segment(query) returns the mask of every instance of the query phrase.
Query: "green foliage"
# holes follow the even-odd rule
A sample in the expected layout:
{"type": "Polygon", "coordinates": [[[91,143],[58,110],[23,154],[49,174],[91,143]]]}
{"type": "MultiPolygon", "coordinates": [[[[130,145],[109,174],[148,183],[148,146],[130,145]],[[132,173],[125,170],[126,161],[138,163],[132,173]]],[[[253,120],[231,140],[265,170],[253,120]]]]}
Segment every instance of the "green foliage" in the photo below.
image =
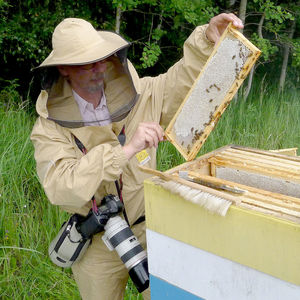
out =
{"type": "Polygon", "coordinates": [[[7,1],[5,0],[0,0],[0,9],[1,13],[4,9],[7,9],[8,5],[7,1]]]}
{"type": "Polygon", "coordinates": [[[299,39],[293,41],[292,52],[293,59],[292,63],[293,67],[298,67],[299,69],[300,65],[300,38],[297,38],[299,39]]]}
{"type": "MultiPolygon", "coordinates": [[[[73,0],[35,1],[31,0],[23,1],[1,0],[0,5],[0,49],[2,53],[0,64],[4,65],[0,80],[19,78],[20,88],[25,91],[24,85],[29,83],[30,76],[28,76],[31,68],[41,63],[51,51],[51,36],[56,25],[66,17],[80,17],[90,21],[97,28],[108,30],[113,30],[115,26],[116,7],[121,9],[121,33],[129,40],[133,40],[135,53],[129,57],[136,65],[137,69],[153,67],[161,58],[162,48],[167,47],[169,65],[165,66],[165,70],[156,69],[160,72],[164,71],[178,58],[182,44],[195,25],[206,23],[217,10],[213,5],[213,0],[199,1],[201,0],[192,1],[188,6],[184,0],[166,0],[162,1],[152,0],[123,0],[103,1],[97,5],[91,0],[85,1],[73,0]],[[168,35],[164,33],[174,30],[178,31],[168,35]],[[13,70],[22,69],[23,73],[17,73],[13,70]]],[[[6,85],[3,80],[0,87],[6,85]]]]}
{"type": "Polygon", "coordinates": [[[161,55],[161,50],[158,44],[154,43],[147,42],[146,45],[143,50],[142,56],[140,59],[143,63],[142,62],[142,67],[145,68],[153,66],[158,60],[160,53],[161,55]]]}
{"type": "Polygon", "coordinates": [[[8,111],[12,109],[16,109],[23,105],[22,97],[20,95],[17,90],[19,86],[18,81],[18,79],[13,79],[15,80],[10,80],[6,81],[6,85],[0,92],[0,108],[4,111],[8,111]]]}
{"type": "MultiPolygon", "coordinates": [[[[129,52],[129,57],[139,72],[141,76],[158,74],[164,72],[176,61],[182,56],[182,44],[196,25],[207,23],[212,16],[226,9],[225,2],[210,0],[194,0],[187,3],[186,0],[114,0],[98,1],[96,5],[94,1],[64,0],[42,1],[30,0],[22,1],[0,0],[0,49],[2,54],[0,60],[1,69],[0,82],[0,89],[8,85],[8,80],[18,79],[19,86],[17,90],[22,91],[22,96],[27,93],[32,76],[30,69],[42,62],[51,50],[51,36],[56,25],[63,19],[67,17],[81,17],[91,22],[97,29],[114,30],[115,26],[117,8],[121,8],[121,33],[127,40],[132,41],[133,46],[129,52]]],[[[256,31],[260,16],[264,13],[263,35],[264,39],[260,39],[255,35],[251,38],[263,52],[261,61],[280,64],[280,46],[284,44],[289,26],[288,20],[296,19],[296,35],[291,42],[293,53],[293,66],[299,66],[299,47],[297,41],[300,23],[299,5],[286,0],[254,0],[247,3],[247,35],[251,36],[256,31]]],[[[233,10],[238,11],[239,2],[237,1],[233,10]]]]}
{"type": "Polygon", "coordinates": [[[65,1],[63,6],[61,1],[58,0],[54,1],[43,1],[44,3],[37,4],[33,1],[20,1],[9,4],[9,9],[1,12],[0,31],[0,48],[3,55],[4,62],[8,62],[11,57],[19,63],[26,62],[31,62],[32,66],[36,66],[50,53],[52,32],[57,24],[66,17],[79,16],[89,20],[91,13],[85,2],[73,1],[65,1]]]}
{"type": "Polygon", "coordinates": [[[142,67],[145,68],[151,67],[155,65],[155,64],[158,60],[161,53],[161,49],[158,43],[164,34],[168,33],[160,28],[156,28],[153,32],[150,38],[154,41],[152,42],[147,42],[145,43],[145,47],[143,49],[142,56],[140,59],[142,62],[142,67]]]}
{"type": "Polygon", "coordinates": [[[161,49],[158,43],[164,34],[168,33],[160,28],[156,28],[153,32],[150,38],[154,41],[152,42],[147,42],[145,43],[145,47],[143,49],[142,56],[140,59],[142,62],[142,67],[145,68],[151,67],[155,65],[155,64],[158,60],[161,53],[161,49]]]}
{"type": "MultiPolygon", "coordinates": [[[[143,49],[142,56],[140,59],[142,62],[142,67],[145,68],[152,67],[159,59],[162,52],[161,49],[161,39],[168,32],[160,28],[162,28],[171,21],[173,24],[174,29],[179,30],[178,29],[182,30],[186,22],[194,26],[201,24],[207,23],[212,16],[217,13],[217,9],[213,7],[211,1],[193,1],[186,5],[186,0],[170,0],[168,1],[161,1],[159,4],[154,1],[152,3],[154,10],[159,16],[160,22],[156,29],[150,32],[149,41],[145,43],[145,47],[143,49]]],[[[152,20],[151,27],[154,25],[152,20]]]]}
{"type": "Polygon", "coordinates": [[[118,8],[117,7],[121,8],[122,11],[129,10],[136,8],[142,1],[138,0],[112,0],[111,2],[114,8],[118,8]]]}
{"type": "MultiPolygon", "coordinates": [[[[273,25],[277,23],[281,24],[282,23],[286,20],[291,19],[289,20],[293,20],[293,15],[281,6],[280,5],[276,5],[273,1],[267,0],[254,0],[254,2],[259,3],[260,7],[260,10],[265,13],[265,18],[268,20],[274,20],[273,25]]],[[[278,30],[279,28],[275,26],[276,27],[271,30],[278,30]]]]}
{"type": "Polygon", "coordinates": [[[253,33],[251,40],[261,51],[262,52],[261,56],[264,61],[269,61],[270,57],[276,53],[278,52],[278,47],[274,45],[272,45],[270,41],[268,39],[262,38],[261,38],[257,35],[259,34],[253,33]]]}
{"type": "Polygon", "coordinates": [[[207,23],[209,19],[218,13],[218,8],[213,6],[213,5],[212,1],[202,1],[200,0],[190,1],[188,6],[186,1],[184,0],[175,0],[177,1],[172,1],[176,10],[177,11],[181,13],[186,21],[191,24],[195,26],[202,24],[207,23]]]}
{"type": "MultiPolygon", "coordinates": [[[[292,40],[288,39],[288,35],[290,30],[290,25],[292,20],[300,21],[299,4],[287,1],[269,0],[254,0],[253,2],[249,2],[248,8],[249,12],[247,11],[249,15],[253,14],[253,20],[250,21],[251,24],[256,19],[257,24],[261,21],[260,17],[264,16],[264,20],[262,28],[262,34],[263,38],[260,37],[254,32],[258,30],[256,28],[251,36],[251,40],[262,52],[260,59],[260,61],[276,64],[277,75],[279,81],[280,68],[282,61],[283,47],[287,44],[294,44],[293,50],[293,65],[297,66],[298,59],[297,44],[292,40]]],[[[264,65],[269,69],[270,65],[264,65]]]]}

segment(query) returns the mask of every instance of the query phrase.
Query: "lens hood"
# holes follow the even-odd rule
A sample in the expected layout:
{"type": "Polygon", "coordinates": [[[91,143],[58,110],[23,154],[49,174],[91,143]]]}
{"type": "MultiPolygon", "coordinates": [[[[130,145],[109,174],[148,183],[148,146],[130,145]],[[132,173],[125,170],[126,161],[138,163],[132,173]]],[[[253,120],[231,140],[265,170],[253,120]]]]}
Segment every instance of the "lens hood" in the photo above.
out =
{"type": "Polygon", "coordinates": [[[149,280],[148,263],[147,258],[145,258],[135,266],[131,268],[131,269],[129,272],[130,278],[131,278],[139,293],[143,292],[145,290],[149,287],[149,280]]]}

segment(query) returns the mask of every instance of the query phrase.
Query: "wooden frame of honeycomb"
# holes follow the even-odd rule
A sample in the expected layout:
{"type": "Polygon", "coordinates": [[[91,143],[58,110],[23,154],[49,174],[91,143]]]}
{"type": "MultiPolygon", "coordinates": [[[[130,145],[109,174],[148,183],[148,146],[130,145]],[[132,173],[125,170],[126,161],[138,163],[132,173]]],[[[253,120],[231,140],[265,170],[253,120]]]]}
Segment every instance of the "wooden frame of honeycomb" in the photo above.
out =
{"type": "Polygon", "coordinates": [[[215,127],[221,116],[229,104],[261,53],[259,49],[255,46],[230,24],[229,24],[199,75],[166,130],[165,134],[168,140],[176,147],[186,160],[190,161],[194,159],[210,133],[215,127]]]}

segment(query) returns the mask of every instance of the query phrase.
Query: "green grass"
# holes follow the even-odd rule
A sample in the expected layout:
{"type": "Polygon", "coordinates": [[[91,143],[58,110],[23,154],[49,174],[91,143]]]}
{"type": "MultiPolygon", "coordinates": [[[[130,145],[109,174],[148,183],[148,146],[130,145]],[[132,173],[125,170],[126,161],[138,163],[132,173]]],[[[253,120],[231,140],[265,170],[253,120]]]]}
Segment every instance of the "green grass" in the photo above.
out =
{"type": "MultiPolygon", "coordinates": [[[[50,241],[56,234],[62,222],[66,219],[66,215],[48,202],[37,180],[33,155],[33,148],[29,139],[30,132],[35,118],[25,110],[14,105],[5,106],[0,104],[0,204],[0,294],[0,299],[80,299],[77,287],[73,280],[70,270],[65,270],[52,264],[47,255],[47,248],[50,241]]],[[[256,90],[246,102],[242,100],[232,103],[224,114],[213,133],[208,138],[199,155],[206,153],[228,144],[235,144],[249,146],[264,149],[273,149],[299,147],[300,143],[300,110],[299,93],[293,92],[286,92],[283,96],[271,91],[265,90],[263,95],[256,90]]],[[[158,169],[165,170],[185,161],[171,144],[165,142],[160,144],[158,154],[158,169]]],[[[130,281],[126,291],[126,300],[142,300],[130,281]]]]}

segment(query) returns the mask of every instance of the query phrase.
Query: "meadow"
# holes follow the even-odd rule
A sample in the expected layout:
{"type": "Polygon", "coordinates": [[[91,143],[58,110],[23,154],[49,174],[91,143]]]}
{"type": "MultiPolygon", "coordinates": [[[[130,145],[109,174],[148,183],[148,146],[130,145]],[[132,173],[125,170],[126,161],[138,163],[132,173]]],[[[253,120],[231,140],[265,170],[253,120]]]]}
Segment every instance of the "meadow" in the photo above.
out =
{"type": "MultiPolygon", "coordinates": [[[[33,156],[33,148],[29,136],[36,117],[27,103],[19,101],[7,101],[5,105],[0,101],[0,216],[0,299],[80,299],[79,293],[70,270],[57,267],[49,259],[47,253],[48,244],[58,231],[61,224],[67,218],[67,214],[63,212],[57,207],[50,205],[39,183],[35,170],[35,164],[33,156]]],[[[230,105],[200,151],[199,155],[206,153],[228,144],[234,144],[264,149],[274,149],[300,147],[300,98],[299,91],[286,91],[282,93],[277,93],[275,87],[256,85],[246,102],[241,97],[230,105]]],[[[159,146],[157,157],[157,169],[166,170],[185,161],[170,143],[162,142],[159,146]]],[[[125,300],[143,299],[137,293],[131,282],[128,283],[125,300]]]]}

